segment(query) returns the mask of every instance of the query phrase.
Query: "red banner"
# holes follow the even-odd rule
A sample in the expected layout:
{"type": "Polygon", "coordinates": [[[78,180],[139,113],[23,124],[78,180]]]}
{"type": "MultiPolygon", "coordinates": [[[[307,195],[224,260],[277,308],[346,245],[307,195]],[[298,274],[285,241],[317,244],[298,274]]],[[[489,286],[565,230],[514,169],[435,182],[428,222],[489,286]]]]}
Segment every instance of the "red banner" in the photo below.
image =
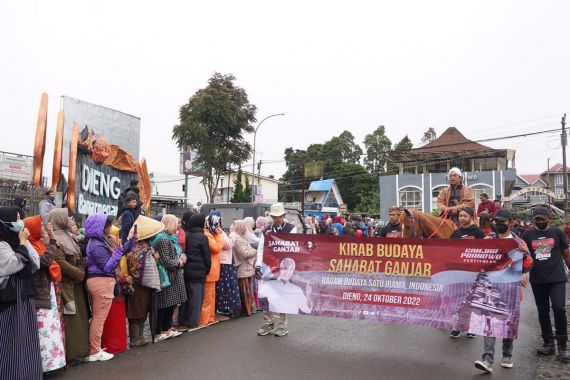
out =
{"type": "Polygon", "coordinates": [[[268,234],[265,240],[264,255],[264,277],[259,289],[262,304],[271,311],[278,312],[357,319],[367,319],[393,323],[411,324],[464,331],[481,335],[515,338],[517,334],[520,309],[520,286],[523,256],[513,239],[463,240],[431,239],[396,239],[333,237],[321,235],[268,234]]]}

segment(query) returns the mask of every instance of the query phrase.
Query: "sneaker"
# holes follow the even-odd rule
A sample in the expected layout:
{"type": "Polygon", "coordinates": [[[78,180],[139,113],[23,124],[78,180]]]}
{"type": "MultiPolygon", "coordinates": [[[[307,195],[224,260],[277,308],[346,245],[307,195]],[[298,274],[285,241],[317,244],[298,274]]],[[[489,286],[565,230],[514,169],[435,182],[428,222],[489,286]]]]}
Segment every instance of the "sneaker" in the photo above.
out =
{"type": "Polygon", "coordinates": [[[492,373],[492,365],[489,361],[485,360],[478,360],[474,362],[475,367],[480,370],[484,371],[488,373],[492,373]]]}
{"type": "Polygon", "coordinates": [[[111,359],[115,356],[112,354],[108,353],[101,349],[98,353],[94,354],[88,356],[88,360],[89,362],[102,361],[106,361],[111,359]]]}
{"type": "Polygon", "coordinates": [[[174,328],[171,328],[167,333],[169,338],[176,337],[182,335],[182,332],[181,332],[174,328]]]}
{"type": "Polygon", "coordinates": [[[450,338],[454,338],[455,339],[460,338],[460,336],[461,332],[457,330],[452,330],[450,334],[450,338]]]}
{"type": "Polygon", "coordinates": [[[513,364],[512,357],[503,357],[502,359],[501,366],[504,368],[513,368],[513,364]]]}
{"type": "Polygon", "coordinates": [[[282,337],[288,334],[289,332],[287,327],[279,327],[275,330],[274,335],[277,337],[282,337]]]}
{"type": "Polygon", "coordinates": [[[468,333],[466,334],[467,338],[471,338],[471,339],[476,337],[476,334],[468,333]]]}
{"type": "Polygon", "coordinates": [[[157,343],[165,340],[169,338],[170,336],[169,337],[168,333],[163,333],[156,337],[155,336],[154,343],[157,343]]]}
{"type": "Polygon", "coordinates": [[[257,331],[257,334],[260,336],[265,336],[269,334],[274,328],[274,323],[265,323],[262,328],[257,331]]]}

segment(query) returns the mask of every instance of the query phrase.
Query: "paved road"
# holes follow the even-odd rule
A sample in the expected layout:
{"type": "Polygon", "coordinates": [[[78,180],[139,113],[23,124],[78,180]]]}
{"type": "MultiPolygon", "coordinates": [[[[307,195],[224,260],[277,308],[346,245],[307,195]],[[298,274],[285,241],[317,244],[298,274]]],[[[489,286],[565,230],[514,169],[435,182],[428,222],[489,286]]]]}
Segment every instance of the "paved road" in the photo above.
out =
{"type": "MultiPolygon", "coordinates": [[[[255,333],[262,323],[260,314],[251,317],[228,321],[144,348],[121,354],[111,361],[85,364],[49,378],[54,379],[111,380],[134,379],[265,379],[402,379],[408,380],[473,379],[486,378],[473,365],[473,361],[479,359],[482,352],[482,338],[451,340],[447,331],[424,328],[335,319],[297,316],[290,319],[290,335],[280,339],[274,336],[258,337],[255,333]]],[[[538,339],[538,326],[531,290],[525,289],[521,313],[520,338],[515,341],[514,356],[515,367],[511,370],[500,368],[500,339],[497,343],[498,361],[495,365],[493,377],[503,379],[536,379],[536,359],[534,352],[538,339]]]]}

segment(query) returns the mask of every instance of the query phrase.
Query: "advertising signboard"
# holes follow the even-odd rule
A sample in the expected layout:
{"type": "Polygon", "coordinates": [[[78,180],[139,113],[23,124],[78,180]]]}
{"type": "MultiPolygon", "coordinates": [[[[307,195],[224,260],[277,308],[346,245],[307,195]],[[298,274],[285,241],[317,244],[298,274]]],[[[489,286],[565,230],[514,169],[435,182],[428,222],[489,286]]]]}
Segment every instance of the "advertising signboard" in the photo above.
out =
{"type": "Polygon", "coordinates": [[[26,182],[31,182],[32,178],[33,166],[33,157],[21,156],[5,155],[1,154],[0,157],[0,178],[26,182]]]}
{"type": "Polygon", "coordinates": [[[89,154],[79,152],[77,156],[75,191],[77,201],[76,206],[77,213],[87,216],[92,214],[99,213],[110,215],[117,215],[118,207],[118,199],[121,192],[129,186],[129,182],[137,177],[136,173],[118,170],[103,164],[99,164],[94,161],[89,154]]]}
{"type": "Polygon", "coordinates": [[[123,150],[131,154],[135,161],[139,162],[140,130],[140,118],[115,110],[66,96],[62,96],[63,108],[65,115],[63,139],[63,152],[62,161],[63,165],[67,166],[69,161],[69,150],[73,123],[75,122],[81,130],[86,126],[95,130],[99,135],[104,136],[108,143],[120,146],[123,150]]]}

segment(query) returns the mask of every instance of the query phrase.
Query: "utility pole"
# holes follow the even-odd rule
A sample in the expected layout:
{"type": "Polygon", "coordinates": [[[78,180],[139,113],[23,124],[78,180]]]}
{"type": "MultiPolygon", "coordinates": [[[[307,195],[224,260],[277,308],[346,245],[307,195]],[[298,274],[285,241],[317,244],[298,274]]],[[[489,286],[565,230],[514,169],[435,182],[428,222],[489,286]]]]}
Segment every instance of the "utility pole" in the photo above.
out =
{"type": "Polygon", "coordinates": [[[302,178],[302,182],[301,187],[302,185],[301,194],[301,215],[304,219],[305,205],[305,165],[303,162],[302,167],[302,174],[301,172],[302,178]]]}
{"type": "MultiPolygon", "coordinates": [[[[258,173],[258,183],[257,188],[254,187],[256,186],[252,186],[252,188],[251,190],[254,195],[254,201],[255,199],[255,195],[258,195],[260,184],[260,170],[262,162],[262,160],[260,160],[257,165],[258,173]],[[254,191],[254,188],[257,190],[254,191]]],[[[253,180],[252,179],[252,183],[253,185],[253,180]]]]}
{"type": "Polygon", "coordinates": [[[566,121],[565,123],[566,116],[565,112],[561,121],[562,129],[561,140],[563,159],[563,175],[564,197],[564,215],[565,219],[564,222],[567,223],[568,221],[568,183],[567,172],[566,149],[567,142],[566,125],[566,121]]]}

